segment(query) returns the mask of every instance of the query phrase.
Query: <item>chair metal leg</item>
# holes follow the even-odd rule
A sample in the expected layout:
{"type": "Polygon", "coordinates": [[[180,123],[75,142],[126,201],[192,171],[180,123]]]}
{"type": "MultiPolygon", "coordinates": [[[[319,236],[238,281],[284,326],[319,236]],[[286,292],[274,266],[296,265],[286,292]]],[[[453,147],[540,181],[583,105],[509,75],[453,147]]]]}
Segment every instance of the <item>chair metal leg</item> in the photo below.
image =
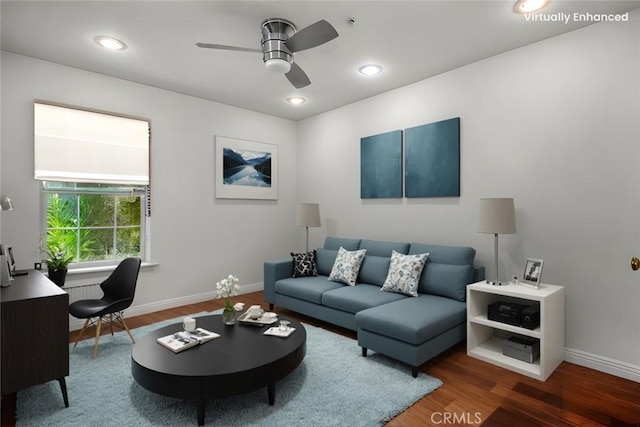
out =
{"type": "Polygon", "coordinates": [[[96,334],[94,348],[93,355],[93,359],[95,359],[97,355],[97,353],[99,341],[101,330],[102,318],[100,317],[97,322],[96,327],[96,334]]]}
{"type": "Polygon", "coordinates": [[[86,328],[89,323],[90,319],[86,319],[82,328],[80,332],[74,345],[74,349],[76,347],[82,336],[86,328]]]}

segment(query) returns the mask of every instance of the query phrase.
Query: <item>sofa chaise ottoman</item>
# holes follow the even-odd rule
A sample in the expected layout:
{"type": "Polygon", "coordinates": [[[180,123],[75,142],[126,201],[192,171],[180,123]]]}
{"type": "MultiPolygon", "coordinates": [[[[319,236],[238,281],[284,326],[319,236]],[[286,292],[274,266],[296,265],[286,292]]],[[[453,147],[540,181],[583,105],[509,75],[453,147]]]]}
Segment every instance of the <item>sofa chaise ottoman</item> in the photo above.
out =
{"type": "Polygon", "coordinates": [[[294,277],[294,259],[290,257],[264,262],[264,297],[270,308],[275,305],[355,331],[364,357],[369,349],[409,364],[414,378],[423,363],[465,339],[466,333],[466,284],[484,280],[484,267],[473,265],[475,250],[471,248],[413,243],[327,237],[323,247],[316,250],[313,254],[317,270],[308,276],[294,277]],[[383,291],[394,253],[406,255],[428,254],[417,285],[417,296],[409,296],[403,293],[383,291]],[[357,275],[354,287],[329,279],[340,251],[365,251],[357,275]]]}

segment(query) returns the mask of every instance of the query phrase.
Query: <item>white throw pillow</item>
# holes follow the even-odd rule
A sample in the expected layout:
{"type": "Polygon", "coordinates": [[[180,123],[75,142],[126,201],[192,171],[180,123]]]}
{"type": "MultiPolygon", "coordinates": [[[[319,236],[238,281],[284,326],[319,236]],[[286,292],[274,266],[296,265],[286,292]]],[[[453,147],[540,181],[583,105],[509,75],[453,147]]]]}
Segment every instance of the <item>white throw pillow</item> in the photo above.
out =
{"type": "Polygon", "coordinates": [[[405,255],[399,253],[394,250],[391,257],[390,265],[387,277],[381,289],[383,291],[400,293],[415,297],[419,296],[417,290],[420,277],[426,263],[428,253],[412,255],[405,255]]]}
{"type": "Polygon", "coordinates": [[[355,286],[357,277],[367,249],[352,251],[348,251],[341,247],[340,247],[330,274],[328,279],[331,281],[343,283],[351,286],[355,286]]]}

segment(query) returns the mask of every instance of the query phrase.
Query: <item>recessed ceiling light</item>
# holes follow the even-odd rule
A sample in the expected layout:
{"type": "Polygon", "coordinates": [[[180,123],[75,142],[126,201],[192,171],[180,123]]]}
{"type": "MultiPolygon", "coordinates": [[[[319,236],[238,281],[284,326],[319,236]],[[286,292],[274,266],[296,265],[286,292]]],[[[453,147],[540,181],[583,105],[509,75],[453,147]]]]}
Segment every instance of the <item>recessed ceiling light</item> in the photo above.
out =
{"type": "Polygon", "coordinates": [[[513,10],[517,13],[522,14],[539,12],[550,4],[552,0],[518,0],[515,4],[513,10]]]}
{"type": "Polygon", "coordinates": [[[287,101],[292,104],[294,105],[298,105],[302,104],[306,101],[305,98],[301,97],[289,97],[291,98],[287,98],[287,101]]]}
{"type": "Polygon", "coordinates": [[[119,40],[112,37],[106,36],[98,36],[93,39],[98,45],[104,48],[111,50],[123,50],[127,48],[126,44],[119,40]]]}
{"type": "Polygon", "coordinates": [[[370,65],[366,65],[359,68],[359,72],[364,75],[369,76],[373,76],[381,73],[382,71],[382,67],[378,65],[374,64],[368,64],[370,65]]]}

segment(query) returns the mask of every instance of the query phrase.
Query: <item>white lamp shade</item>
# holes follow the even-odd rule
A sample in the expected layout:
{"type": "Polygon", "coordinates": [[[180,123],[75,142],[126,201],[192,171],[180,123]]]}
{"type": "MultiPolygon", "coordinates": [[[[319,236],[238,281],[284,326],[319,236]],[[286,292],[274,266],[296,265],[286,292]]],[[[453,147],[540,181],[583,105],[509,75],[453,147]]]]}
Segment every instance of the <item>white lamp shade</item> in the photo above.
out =
{"type": "Polygon", "coordinates": [[[0,195],[0,209],[3,211],[12,210],[13,206],[11,201],[8,196],[4,195],[0,195]]]}
{"type": "Polygon", "coordinates": [[[296,226],[313,227],[320,227],[321,225],[319,209],[319,204],[315,203],[301,203],[297,205],[296,214],[296,226]]]}
{"type": "Polygon", "coordinates": [[[514,199],[510,198],[484,198],[480,200],[478,232],[492,234],[512,234],[516,233],[514,199]]]}

